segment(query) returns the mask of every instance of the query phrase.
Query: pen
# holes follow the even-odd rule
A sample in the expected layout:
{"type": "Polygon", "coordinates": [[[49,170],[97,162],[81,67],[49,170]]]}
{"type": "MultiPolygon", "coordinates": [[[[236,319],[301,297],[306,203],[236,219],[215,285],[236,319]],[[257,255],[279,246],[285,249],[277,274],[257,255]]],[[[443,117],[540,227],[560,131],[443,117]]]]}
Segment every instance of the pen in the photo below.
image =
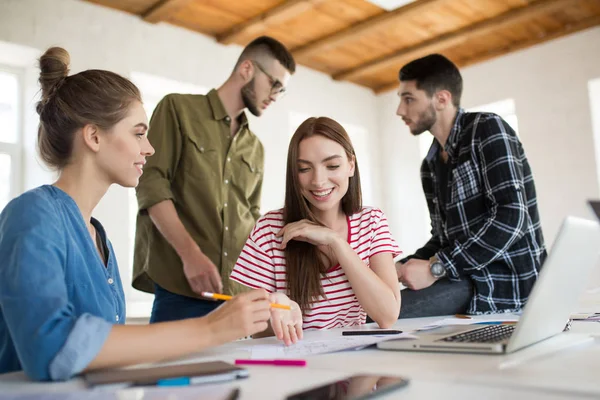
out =
{"type": "MultiPolygon", "coordinates": [[[[218,300],[224,300],[226,301],[232,299],[232,296],[220,294],[217,294],[209,292],[201,292],[201,296],[218,300]]],[[[284,305],[276,303],[272,303],[270,304],[272,308],[277,308],[282,309],[291,310],[291,307],[287,305],[284,305]]]]}
{"type": "Polygon", "coordinates": [[[156,386],[166,387],[169,386],[186,386],[190,385],[191,382],[190,377],[177,377],[175,378],[171,378],[161,379],[156,382],[156,386]]]}
{"type": "Polygon", "coordinates": [[[306,360],[294,360],[288,359],[280,360],[274,359],[276,360],[258,360],[242,359],[238,359],[234,361],[236,365],[263,365],[286,366],[306,366],[306,360]]]}

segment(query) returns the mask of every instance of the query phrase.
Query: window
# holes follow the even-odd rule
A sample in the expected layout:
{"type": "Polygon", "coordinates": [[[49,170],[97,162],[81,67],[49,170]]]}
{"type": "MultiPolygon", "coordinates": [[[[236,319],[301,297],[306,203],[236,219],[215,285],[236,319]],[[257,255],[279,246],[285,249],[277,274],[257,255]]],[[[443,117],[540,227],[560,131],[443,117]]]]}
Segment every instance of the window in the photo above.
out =
{"type": "Polygon", "coordinates": [[[591,113],[593,137],[594,141],[598,183],[600,187],[600,78],[592,80],[588,83],[588,88],[590,100],[591,113]]]}
{"type": "Polygon", "coordinates": [[[508,123],[514,130],[517,134],[519,134],[515,103],[513,99],[508,99],[496,102],[478,106],[467,110],[469,112],[485,112],[494,113],[498,115],[508,123]]]}
{"type": "MultiPolygon", "coordinates": [[[[337,121],[344,127],[350,138],[354,147],[359,166],[362,192],[363,204],[367,206],[374,206],[374,200],[371,173],[370,143],[367,130],[360,126],[337,121]]],[[[295,132],[299,125],[311,116],[307,114],[292,112],[290,115],[290,139],[295,132]]]]}
{"type": "MultiPolygon", "coordinates": [[[[137,85],[140,90],[144,104],[144,108],[150,120],[154,110],[162,98],[168,94],[173,93],[206,94],[207,89],[193,84],[185,83],[165,78],[138,72],[131,73],[131,80],[137,85]]],[[[152,306],[153,296],[143,292],[138,291],[132,288],[130,299],[128,303],[128,315],[132,317],[145,317],[150,315],[152,306]]],[[[130,254],[129,271],[121,271],[122,276],[131,276],[131,272],[133,267],[133,259],[135,239],[135,228],[138,206],[134,188],[128,191],[129,211],[129,232],[130,254]]]]}
{"type": "Polygon", "coordinates": [[[22,89],[21,76],[19,71],[4,66],[0,66],[0,212],[10,200],[20,193],[21,188],[20,179],[20,169],[21,155],[20,146],[21,114],[21,93],[22,89]]]}

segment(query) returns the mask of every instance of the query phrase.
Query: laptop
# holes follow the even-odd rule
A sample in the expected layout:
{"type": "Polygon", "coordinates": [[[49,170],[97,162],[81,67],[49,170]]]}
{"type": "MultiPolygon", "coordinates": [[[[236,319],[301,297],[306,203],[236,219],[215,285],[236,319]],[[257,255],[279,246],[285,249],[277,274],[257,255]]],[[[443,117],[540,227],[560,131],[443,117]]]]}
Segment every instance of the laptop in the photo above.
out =
{"type": "Polygon", "coordinates": [[[450,325],[415,333],[418,339],[412,340],[391,340],[378,343],[378,349],[395,350],[503,354],[513,352],[561,333],[565,328],[590,275],[592,269],[596,266],[600,252],[600,224],[596,221],[592,221],[574,217],[567,217],[562,224],[552,249],[541,270],[537,281],[533,288],[528,301],[517,324],[475,325],[450,325]]]}

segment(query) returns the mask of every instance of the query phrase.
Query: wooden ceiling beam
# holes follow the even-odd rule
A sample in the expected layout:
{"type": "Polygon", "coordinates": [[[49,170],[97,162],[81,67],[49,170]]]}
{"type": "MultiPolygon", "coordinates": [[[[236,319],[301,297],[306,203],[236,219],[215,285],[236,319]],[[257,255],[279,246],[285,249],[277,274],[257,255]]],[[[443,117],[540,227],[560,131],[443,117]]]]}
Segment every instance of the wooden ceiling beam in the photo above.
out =
{"type": "Polygon", "coordinates": [[[387,23],[398,22],[404,19],[416,16],[428,11],[433,8],[453,0],[418,0],[390,12],[386,12],[367,19],[355,25],[325,37],[293,49],[292,53],[297,60],[328,48],[338,46],[342,44],[359,38],[366,33],[387,23]]]}
{"type": "MultiPolygon", "coordinates": [[[[600,15],[597,15],[572,24],[568,24],[562,29],[550,33],[546,35],[536,37],[529,40],[519,42],[480,54],[457,63],[458,67],[462,68],[498,57],[536,45],[548,41],[570,34],[594,27],[600,25],[600,15]]],[[[374,93],[378,94],[398,88],[398,81],[394,80],[388,84],[383,85],[374,89],[374,93]]]]}
{"type": "Polygon", "coordinates": [[[165,20],[171,15],[178,10],[192,2],[194,0],[159,0],[152,6],[141,15],[143,19],[147,22],[153,23],[157,23],[165,20]]]}
{"type": "Polygon", "coordinates": [[[492,18],[434,38],[407,48],[401,49],[391,54],[379,58],[358,66],[333,75],[335,80],[352,80],[364,74],[372,73],[398,64],[403,60],[417,58],[428,54],[440,52],[446,48],[458,45],[475,36],[488,34],[496,30],[503,29],[513,24],[525,21],[539,15],[572,5],[572,0],[539,0],[531,5],[511,10],[492,18]]]}
{"type": "Polygon", "coordinates": [[[310,9],[325,0],[288,0],[277,6],[240,24],[236,25],[226,32],[222,34],[217,35],[217,41],[223,44],[230,44],[239,41],[242,37],[247,35],[256,34],[271,25],[281,24],[290,19],[296,17],[300,14],[310,9]]]}

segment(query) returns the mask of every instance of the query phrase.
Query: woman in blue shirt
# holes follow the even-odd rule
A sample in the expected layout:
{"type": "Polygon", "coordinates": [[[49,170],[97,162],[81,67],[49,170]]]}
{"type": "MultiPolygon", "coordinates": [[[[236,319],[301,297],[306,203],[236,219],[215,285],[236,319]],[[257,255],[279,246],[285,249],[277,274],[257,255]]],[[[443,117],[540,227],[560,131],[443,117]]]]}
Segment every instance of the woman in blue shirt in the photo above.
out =
{"type": "Polygon", "coordinates": [[[114,251],[101,224],[90,215],[112,183],[127,187],[137,186],[146,158],[155,153],[146,136],[147,122],[139,91],[129,80],[108,71],[88,70],[68,77],[69,54],[63,48],[51,48],[40,58],[42,97],[36,108],[40,116],[38,142],[41,158],[50,166],[59,171],[59,179],[52,185],[45,185],[27,192],[10,202],[0,215],[0,374],[23,369],[30,378],[37,380],[64,380],[84,371],[164,360],[181,356],[265,330],[270,314],[268,296],[265,291],[253,291],[236,297],[206,317],[142,326],[125,326],[125,302],[114,251]]]}

